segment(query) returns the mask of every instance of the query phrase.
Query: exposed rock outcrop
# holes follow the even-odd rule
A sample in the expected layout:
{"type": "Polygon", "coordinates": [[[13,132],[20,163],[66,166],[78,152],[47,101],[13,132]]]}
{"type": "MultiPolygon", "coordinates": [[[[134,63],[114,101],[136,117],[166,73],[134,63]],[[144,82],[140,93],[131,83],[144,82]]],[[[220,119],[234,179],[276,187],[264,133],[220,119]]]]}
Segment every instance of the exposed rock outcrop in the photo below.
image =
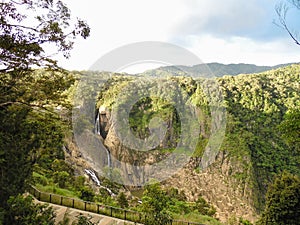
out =
{"type": "MultiPolygon", "coordinates": [[[[232,216],[241,217],[250,221],[254,221],[257,216],[253,201],[253,195],[251,187],[252,181],[252,170],[250,165],[245,172],[245,167],[240,160],[237,160],[224,152],[220,152],[217,157],[216,162],[206,169],[202,171],[198,168],[201,160],[197,158],[191,158],[188,164],[174,175],[162,183],[167,187],[172,186],[184,192],[189,201],[196,201],[200,195],[213,205],[217,211],[216,215],[223,222],[232,216]],[[248,177],[247,182],[238,179],[235,175],[242,174],[248,177]]],[[[100,121],[100,126],[107,134],[103,139],[105,147],[108,148],[112,157],[112,167],[123,168],[120,170],[125,172],[122,176],[128,180],[124,183],[142,183],[147,182],[143,179],[151,177],[151,170],[147,169],[147,165],[152,165],[166,157],[166,153],[159,153],[159,151],[142,152],[130,150],[122,144],[115,132],[111,117],[110,111],[103,107],[99,109],[100,121]],[[139,164],[142,167],[138,167],[141,171],[135,170],[139,164]]],[[[244,162],[250,163],[250,159],[245,156],[244,162]]]]}
{"type": "MultiPolygon", "coordinates": [[[[247,183],[239,182],[233,175],[233,173],[237,173],[242,167],[239,162],[229,157],[222,151],[218,156],[217,161],[204,171],[200,171],[194,167],[198,160],[191,160],[191,163],[169,179],[163,184],[167,187],[172,186],[184,192],[189,202],[190,201],[196,201],[200,196],[212,204],[216,209],[216,217],[220,219],[223,222],[227,221],[231,216],[241,217],[250,221],[255,221],[257,217],[257,213],[253,205],[253,194],[250,186],[250,181],[247,183]]],[[[252,171],[246,171],[246,173],[250,180],[252,171]]]]}

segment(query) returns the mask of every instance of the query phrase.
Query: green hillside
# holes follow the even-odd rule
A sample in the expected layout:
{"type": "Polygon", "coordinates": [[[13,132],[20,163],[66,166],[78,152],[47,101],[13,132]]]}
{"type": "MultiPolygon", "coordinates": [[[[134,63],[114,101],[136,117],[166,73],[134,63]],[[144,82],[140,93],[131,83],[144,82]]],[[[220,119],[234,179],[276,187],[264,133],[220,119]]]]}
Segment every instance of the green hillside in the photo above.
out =
{"type": "Polygon", "coordinates": [[[180,76],[188,75],[189,76],[191,75],[197,77],[221,77],[225,75],[232,75],[245,74],[258,73],[290,65],[292,64],[283,64],[272,66],[259,66],[252,64],[246,64],[242,63],[236,64],[209,63],[206,64],[200,64],[192,66],[184,66],[180,65],[176,66],[169,66],[161,67],[157,69],[146,71],[145,74],[156,77],[162,76],[166,76],[169,74],[180,76]]]}
{"type": "MultiPolygon", "coordinates": [[[[234,76],[225,76],[217,80],[223,93],[227,114],[226,134],[220,150],[226,153],[236,165],[243,165],[237,169],[232,166],[230,176],[236,179],[238,184],[244,184],[252,188],[253,194],[250,196],[253,200],[254,207],[259,211],[263,209],[265,196],[268,185],[272,180],[275,174],[285,171],[300,175],[300,155],[293,147],[288,145],[279,128],[285,116],[290,110],[299,109],[300,101],[299,81],[300,77],[300,65],[292,65],[285,67],[261,73],[234,76]]],[[[168,129],[166,136],[168,144],[157,148],[162,154],[166,154],[174,149],[180,135],[180,119],[173,108],[165,102],[154,98],[145,98],[144,100],[138,101],[131,111],[129,121],[131,127],[136,136],[144,139],[149,133],[149,123],[154,116],[161,115],[162,120],[169,124],[168,120],[173,120],[172,127],[168,129]]],[[[210,110],[200,85],[203,80],[195,80],[183,77],[171,78],[171,72],[165,82],[169,79],[175,81],[189,94],[192,101],[202,113],[200,120],[203,127],[199,137],[199,142],[193,156],[197,158],[202,156],[205,146],[210,136],[210,110]]],[[[121,90],[124,96],[127,92],[121,88],[134,81],[134,77],[129,76],[126,78],[117,76],[105,89],[100,95],[98,105],[105,105],[110,108],[114,106],[115,102],[121,90]]],[[[175,89],[169,89],[168,92],[171,96],[175,89]]]]}
{"type": "MultiPolygon", "coordinates": [[[[147,191],[139,195],[149,204],[157,204],[156,192],[166,200],[162,210],[170,217],[209,224],[219,224],[214,217],[226,212],[228,216],[224,220],[234,216],[228,207],[222,210],[219,204],[218,196],[210,197],[209,193],[210,189],[219,189],[214,183],[201,186],[201,191],[191,195],[189,190],[198,190],[197,179],[203,180],[202,175],[212,176],[217,172],[221,183],[225,183],[232,194],[222,200],[234,210],[243,204],[252,209],[259,216],[263,211],[268,187],[276,175],[284,171],[300,176],[299,138],[294,138],[297,133],[297,117],[293,122],[295,126],[289,126],[290,112],[300,109],[300,65],[296,64],[274,70],[259,73],[234,76],[225,76],[216,80],[224,99],[222,103],[226,110],[226,134],[215,162],[208,168],[201,168],[201,159],[212,134],[211,129],[219,122],[212,119],[211,114],[216,105],[209,105],[209,100],[215,96],[213,91],[211,96],[206,96],[204,88],[205,80],[181,76],[175,76],[171,73],[158,79],[142,79],[137,83],[141,76],[92,72],[52,73],[39,70],[33,73],[34,81],[27,82],[26,78],[18,80],[18,92],[11,96],[7,76],[2,76],[3,98],[7,103],[2,105],[1,114],[1,129],[0,154],[4,157],[0,160],[1,178],[1,202],[6,207],[14,207],[8,198],[26,190],[27,184],[33,184],[44,191],[101,203],[118,207],[127,207],[134,210],[155,214],[152,208],[145,204],[137,205],[138,197],[123,196],[121,203],[118,196],[129,189],[100,176],[102,184],[118,195],[114,197],[104,188],[95,186],[84,177],[84,160],[74,142],[74,133],[93,134],[94,130],[95,109],[104,106],[107,112],[117,106],[126,105],[142,94],[142,98],[138,99],[128,111],[129,128],[136,137],[142,140],[146,139],[163,124],[167,127],[165,135],[160,143],[146,154],[134,154],[131,150],[118,141],[111,130],[114,124],[106,124],[107,137],[103,137],[103,142],[113,155],[132,164],[143,165],[157,162],[175,151],[179,154],[186,152],[185,146],[175,149],[181,143],[188,143],[197,140],[187,171],[175,179],[174,187],[169,184],[167,180],[161,185],[165,187],[150,186],[146,187],[147,191]],[[188,101],[196,107],[196,113],[199,123],[191,123],[189,127],[184,126],[188,120],[182,119],[180,112],[172,103],[188,101]],[[84,109],[91,117],[79,119],[79,127],[71,126],[71,117],[72,103],[74,111],[84,109]],[[195,136],[181,136],[196,126],[200,126],[200,133],[195,136]],[[163,89],[156,88],[163,83],[168,85],[163,89]],[[156,95],[144,95],[153,89],[156,95]],[[227,161],[226,167],[222,167],[223,161],[227,161]],[[167,101],[166,97],[171,97],[171,102],[167,101]],[[240,202],[234,203],[237,198],[240,202]]],[[[117,176],[120,171],[113,169],[110,173],[117,176]]],[[[244,211],[240,211],[239,217],[243,217],[244,211]]],[[[258,217],[248,217],[253,221],[258,217]]]]}

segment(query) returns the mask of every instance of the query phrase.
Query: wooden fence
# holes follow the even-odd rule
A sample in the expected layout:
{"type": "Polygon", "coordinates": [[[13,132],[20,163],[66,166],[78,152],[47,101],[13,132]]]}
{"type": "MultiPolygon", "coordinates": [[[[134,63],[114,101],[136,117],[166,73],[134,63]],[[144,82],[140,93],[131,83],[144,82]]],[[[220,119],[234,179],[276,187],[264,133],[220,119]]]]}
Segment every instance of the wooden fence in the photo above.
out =
{"type": "MultiPolygon", "coordinates": [[[[108,216],[120,219],[129,221],[144,224],[147,220],[147,215],[135,211],[114,207],[92,202],[82,200],[55,194],[42,192],[38,190],[31,185],[28,191],[32,195],[40,201],[50,203],[81,210],[108,216]]],[[[205,225],[199,223],[184,221],[177,220],[173,220],[168,224],[173,225],[205,225]]]]}

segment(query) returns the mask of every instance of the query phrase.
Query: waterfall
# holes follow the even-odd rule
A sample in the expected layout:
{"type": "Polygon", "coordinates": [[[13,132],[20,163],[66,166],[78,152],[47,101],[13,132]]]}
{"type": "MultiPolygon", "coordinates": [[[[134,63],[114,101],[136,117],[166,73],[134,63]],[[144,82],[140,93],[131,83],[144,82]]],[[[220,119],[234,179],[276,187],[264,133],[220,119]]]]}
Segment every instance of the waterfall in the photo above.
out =
{"type": "Polygon", "coordinates": [[[96,118],[95,125],[95,134],[101,135],[100,130],[100,117],[99,119],[100,116],[98,111],[96,118]]]}
{"type": "MultiPolygon", "coordinates": [[[[95,122],[95,134],[99,135],[100,137],[101,135],[101,131],[100,118],[100,114],[99,110],[98,110],[95,122]]],[[[108,164],[107,162],[109,169],[111,166],[111,160],[110,151],[106,148],[105,147],[106,154],[107,152],[107,156],[108,164]]]]}
{"type": "Polygon", "coordinates": [[[86,174],[88,174],[91,178],[96,184],[97,186],[101,186],[100,180],[98,178],[93,170],[86,169],[84,170],[86,174]]]}
{"type": "MultiPolygon", "coordinates": [[[[103,188],[107,190],[111,196],[115,196],[115,195],[110,189],[106,187],[101,185],[100,181],[94,171],[90,169],[84,169],[85,173],[92,179],[95,184],[101,188],[103,188]]],[[[97,115],[95,119],[94,132],[95,134],[100,136],[103,138],[101,134],[101,126],[100,115],[101,115],[99,110],[98,109],[97,115]]],[[[107,164],[110,169],[111,165],[111,160],[110,151],[103,145],[102,145],[105,150],[107,154],[107,159],[108,163],[107,164]]]]}
{"type": "Polygon", "coordinates": [[[115,196],[117,194],[115,194],[108,188],[101,185],[100,181],[94,171],[90,169],[86,169],[84,170],[87,175],[89,175],[90,178],[91,176],[91,178],[96,184],[98,186],[101,188],[103,188],[107,190],[111,196],[115,196]]]}
{"type": "Polygon", "coordinates": [[[110,169],[111,167],[111,158],[110,151],[105,147],[104,147],[106,151],[107,155],[108,164],[107,164],[110,169]]]}

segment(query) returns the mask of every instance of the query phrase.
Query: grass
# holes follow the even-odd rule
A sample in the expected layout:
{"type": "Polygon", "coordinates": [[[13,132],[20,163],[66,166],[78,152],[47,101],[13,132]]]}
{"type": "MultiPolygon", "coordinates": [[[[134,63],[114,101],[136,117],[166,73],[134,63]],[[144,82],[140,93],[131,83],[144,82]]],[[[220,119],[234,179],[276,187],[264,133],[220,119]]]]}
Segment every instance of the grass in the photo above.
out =
{"type": "Polygon", "coordinates": [[[74,191],[68,189],[60,188],[55,185],[51,179],[49,179],[45,176],[36,172],[33,172],[33,178],[36,182],[35,183],[36,188],[42,192],[50,193],[74,198],[78,198],[78,194],[74,191]]]}
{"type": "Polygon", "coordinates": [[[66,189],[60,188],[54,185],[48,185],[44,186],[40,184],[36,184],[37,189],[41,191],[41,192],[45,192],[59,195],[65,196],[67,197],[78,198],[78,196],[76,192],[66,189]]]}
{"type": "Polygon", "coordinates": [[[132,190],[130,191],[132,195],[139,198],[140,200],[142,198],[144,190],[143,188],[139,188],[141,189],[132,190]]]}

